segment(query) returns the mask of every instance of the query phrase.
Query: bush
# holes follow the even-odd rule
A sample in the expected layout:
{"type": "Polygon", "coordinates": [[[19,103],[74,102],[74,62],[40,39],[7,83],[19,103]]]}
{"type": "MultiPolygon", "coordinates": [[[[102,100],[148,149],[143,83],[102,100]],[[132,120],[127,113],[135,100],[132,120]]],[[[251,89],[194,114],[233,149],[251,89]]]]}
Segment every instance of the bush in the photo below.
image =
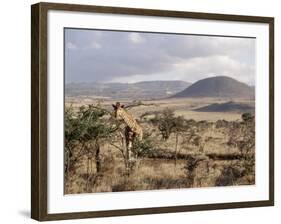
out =
{"type": "MultiPolygon", "coordinates": [[[[73,107],[66,108],[65,113],[65,170],[66,178],[68,178],[70,170],[74,168],[76,163],[85,156],[90,160],[95,159],[96,165],[96,172],[98,173],[101,169],[101,164],[100,153],[101,145],[104,140],[109,138],[116,132],[117,128],[115,124],[111,122],[110,123],[106,117],[108,112],[99,106],[90,105],[86,106],[82,106],[76,112],[73,107]]],[[[90,174],[89,167],[87,167],[87,177],[89,178],[90,174]]]]}
{"type": "Polygon", "coordinates": [[[143,139],[141,141],[138,139],[137,138],[134,140],[132,150],[134,154],[135,154],[137,158],[140,157],[144,157],[149,154],[154,150],[154,143],[152,138],[147,134],[146,133],[143,137],[143,139]]]}
{"type": "Polygon", "coordinates": [[[242,120],[245,122],[252,122],[254,120],[254,116],[250,113],[243,113],[242,116],[242,120]]]}
{"type": "Polygon", "coordinates": [[[181,116],[175,116],[174,111],[168,108],[166,110],[165,108],[162,112],[158,113],[155,114],[154,118],[150,119],[153,125],[157,126],[164,140],[168,140],[172,132],[178,132],[186,130],[185,126],[186,122],[186,120],[181,116]]]}

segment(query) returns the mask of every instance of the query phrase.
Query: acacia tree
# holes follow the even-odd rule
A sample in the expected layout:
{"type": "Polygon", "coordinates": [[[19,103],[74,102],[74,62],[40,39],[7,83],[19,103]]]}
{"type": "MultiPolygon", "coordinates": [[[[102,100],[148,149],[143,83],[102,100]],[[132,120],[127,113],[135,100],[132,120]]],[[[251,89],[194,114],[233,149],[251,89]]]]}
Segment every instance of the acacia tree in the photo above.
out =
{"type": "Polygon", "coordinates": [[[114,126],[110,124],[104,116],[106,115],[106,111],[99,107],[95,107],[92,105],[87,106],[89,107],[84,107],[80,108],[79,114],[80,118],[80,124],[84,127],[82,136],[81,137],[82,142],[86,142],[87,148],[89,155],[90,158],[96,157],[96,167],[98,173],[100,170],[100,157],[99,155],[100,151],[101,141],[108,138],[111,134],[117,130],[114,126]]]}
{"type": "Polygon", "coordinates": [[[179,135],[183,135],[188,129],[188,124],[187,120],[185,120],[183,116],[179,116],[174,118],[174,126],[172,130],[175,134],[176,141],[175,144],[175,167],[177,164],[178,146],[179,139],[179,135]]]}
{"type": "Polygon", "coordinates": [[[150,119],[153,125],[157,126],[162,136],[163,141],[164,140],[168,140],[171,134],[174,130],[178,123],[173,110],[167,108],[162,111],[157,113],[155,113],[154,117],[150,119]]]}
{"type": "Polygon", "coordinates": [[[76,115],[73,107],[71,106],[66,108],[65,113],[64,121],[65,121],[64,125],[65,147],[64,154],[66,179],[67,177],[68,179],[70,170],[74,168],[75,163],[79,157],[80,156],[76,155],[81,153],[76,153],[75,150],[77,147],[81,147],[80,144],[81,132],[82,132],[79,120],[76,115]]]}
{"type": "Polygon", "coordinates": [[[157,126],[162,136],[163,141],[164,140],[168,140],[169,139],[171,134],[174,133],[175,135],[175,150],[174,148],[175,157],[174,155],[175,161],[175,166],[177,162],[178,149],[179,141],[179,136],[182,135],[189,130],[190,122],[187,120],[182,116],[176,116],[173,110],[167,108],[163,110],[163,111],[155,113],[153,118],[150,119],[153,125],[157,126]]]}
{"type": "Polygon", "coordinates": [[[95,160],[96,168],[96,175],[101,171],[101,161],[100,154],[101,144],[112,135],[116,132],[117,128],[116,125],[109,121],[108,111],[100,107],[100,105],[94,106],[95,105],[81,106],[76,113],[72,107],[68,108],[65,112],[65,165],[66,169],[67,177],[69,176],[69,168],[74,166],[77,161],[84,156],[88,157],[87,158],[87,184],[86,188],[88,189],[88,183],[92,176],[92,161],[95,160]],[[75,148],[79,148],[79,150],[75,152],[74,151],[75,148]]]}
{"type": "Polygon", "coordinates": [[[216,183],[218,185],[231,185],[240,178],[242,178],[248,182],[246,183],[253,183],[255,175],[255,156],[254,152],[255,142],[255,117],[249,113],[245,113],[241,115],[242,121],[238,122],[229,122],[228,125],[230,126],[229,131],[229,136],[228,145],[235,147],[239,150],[240,156],[240,160],[234,162],[229,166],[224,167],[222,174],[218,179],[216,183]]]}
{"type": "Polygon", "coordinates": [[[241,115],[242,121],[240,122],[236,122],[231,124],[229,131],[229,136],[228,145],[231,145],[237,147],[242,155],[246,155],[250,153],[254,149],[255,145],[255,121],[254,116],[249,113],[245,113],[241,115]]]}

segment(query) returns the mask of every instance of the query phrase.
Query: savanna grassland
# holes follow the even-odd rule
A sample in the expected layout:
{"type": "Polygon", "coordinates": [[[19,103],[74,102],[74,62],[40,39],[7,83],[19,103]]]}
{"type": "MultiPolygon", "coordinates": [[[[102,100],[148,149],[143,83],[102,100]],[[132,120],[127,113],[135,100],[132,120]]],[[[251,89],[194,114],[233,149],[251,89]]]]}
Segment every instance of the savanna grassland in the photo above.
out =
{"type": "MultiPolygon", "coordinates": [[[[102,99],[98,100],[90,97],[67,97],[65,111],[65,194],[146,190],[185,188],[243,185],[255,184],[255,126],[254,111],[247,111],[235,110],[224,112],[209,112],[195,110],[212,104],[227,103],[229,99],[217,98],[188,98],[142,101],[119,100],[125,106],[127,111],[135,117],[143,129],[144,135],[143,140],[134,142],[132,150],[136,158],[132,164],[126,159],[126,145],[123,138],[124,124],[112,117],[113,109],[111,105],[117,100],[102,99]]],[[[242,105],[254,105],[254,100],[238,99],[230,99],[242,105]]]]}

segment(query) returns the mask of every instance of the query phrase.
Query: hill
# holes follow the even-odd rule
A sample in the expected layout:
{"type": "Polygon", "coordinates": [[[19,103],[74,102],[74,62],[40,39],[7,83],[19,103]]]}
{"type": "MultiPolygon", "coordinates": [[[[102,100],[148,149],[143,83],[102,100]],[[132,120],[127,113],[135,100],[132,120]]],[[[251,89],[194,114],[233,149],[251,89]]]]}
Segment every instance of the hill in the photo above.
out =
{"type": "Polygon", "coordinates": [[[177,98],[180,97],[204,97],[237,98],[254,98],[254,92],[253,88],[252,88],[246,84],[238,81],[232,78],[224,76],[215,76],[217,77],[213,77],[200,80],[186,88],[186,89],[178,93],[171,97],[177,98]]]}
{"type": "Polygon", "coordinates": [[[254,105],[244,103],[240,103],[231,101],[224,103],[216,103],[212,104],[202,107],[195,109],[195,111],[206,112],[233,112],[235,111],[245,113],[245,112],[249,112],[253,113],[255,110],[255,109],[254,105]]]}
{"type": "Polygon", "coordinates": [[[66,84],[65,89],[65,95],[68,97],[86,96],[97,97],[97,98],[102,97],[116,99],[133,99],[137,100],[165,98],[183,90],[191,84],[183,81],[143,81],[145,82],[129,83],[99,83],[95,82],[91,83],[72,83],[66,84]]]}

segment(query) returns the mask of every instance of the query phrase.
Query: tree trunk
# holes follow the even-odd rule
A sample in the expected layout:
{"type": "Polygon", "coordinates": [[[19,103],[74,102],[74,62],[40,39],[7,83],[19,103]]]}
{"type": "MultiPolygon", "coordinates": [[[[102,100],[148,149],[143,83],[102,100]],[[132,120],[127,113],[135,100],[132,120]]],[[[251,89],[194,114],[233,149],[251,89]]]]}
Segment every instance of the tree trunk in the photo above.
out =
{"type": "Polygon", "coordinates": [[[177,155],[178,141],[178,132],[176,132],[176,137],[175,150],[175,167],[177,164],[177,155]]]}
{"type": "Polygon", "coordinates": [[[86,178],[87,176],[86,180],[87,178],[86,183],[86,192],[88,192],[89,184],[90,170],[90,158],[88,153],[87,158],[87,174],[86,178]]]}
{"type": "Polygon", "coordinates": [[[100,146],[98,142],[97,141],[96,146],[95,160],[96,162],[96,172],[99,173],[101,169],[101,163],[100,159],[101,161],[100,156],[100,146]]]}

